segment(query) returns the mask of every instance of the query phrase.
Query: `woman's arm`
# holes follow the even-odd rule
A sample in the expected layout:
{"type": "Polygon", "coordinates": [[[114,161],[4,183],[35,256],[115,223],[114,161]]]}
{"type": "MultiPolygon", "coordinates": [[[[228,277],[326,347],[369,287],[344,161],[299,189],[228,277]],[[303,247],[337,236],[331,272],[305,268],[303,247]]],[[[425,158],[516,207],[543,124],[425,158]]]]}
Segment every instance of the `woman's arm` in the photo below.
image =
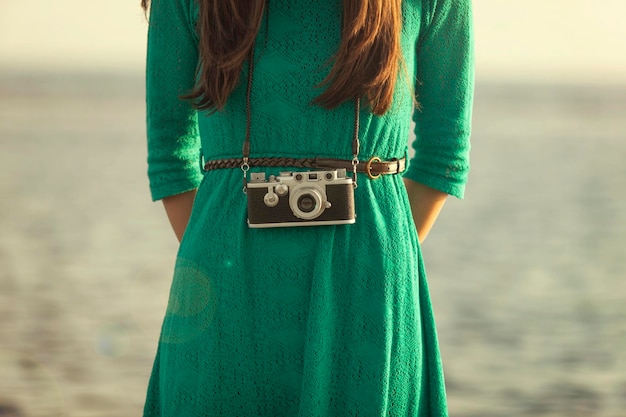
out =
{"type": "Polygon", "coordinates": [[[162,199],[164,207],[171,225],[179,241],[181,241],[186,228],[188,224],[192,209],[196,193],[196,190],[192,190],[184,193],[171,196],[162,199]]]}
{"type": "Polygon", "coordinates": [[[436,220],[446,200],[448,194],[404,177],[404,182],[408,195],[412,214],[420,243],[424,241],[436,220]]]}
{"type": "Polygon", "coordinates": [[[404,177],[453,196],[463,198],[470,166],[469,159],[472,108],[474,85],[474,59],[471,0],[435,0],[423,2],[431,7],[423,15],[425,20],[416,47],[415,61],[416,75],[415,91],[420,105],[414,112],[413,117],[415,124],[415,138],[412,143],[415,153],[410,162],[404,177]]]}
{"type": "Polygon", "coordinates": [[[151,0],[146,67],[146,108],[148,164],[148,173],[152,199],[156,201],[166,197],[180,194],[197,188],[203,176],[198,162],[200,143],[197,119],[197,112],[191,102],[179,98],[189,92],[195,83],[195,74],[198,63],[198,47],[192,8],[195,4],[195,0],[151,0]]]}

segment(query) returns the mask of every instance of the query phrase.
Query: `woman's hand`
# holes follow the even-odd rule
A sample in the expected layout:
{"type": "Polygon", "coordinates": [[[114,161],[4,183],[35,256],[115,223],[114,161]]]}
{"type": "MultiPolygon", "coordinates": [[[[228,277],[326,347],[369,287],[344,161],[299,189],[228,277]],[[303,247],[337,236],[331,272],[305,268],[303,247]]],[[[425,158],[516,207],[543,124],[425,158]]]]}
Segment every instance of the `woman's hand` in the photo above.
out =
{"type": "Polygon", "coordinates": [[[424,241],[436,220],[446,200],[448,194],[408,179],[404,177],[404,182],[408,195],[412,213],[418,236],[420,243],[424,241]]]}
{"type": "Polygon", "coordinates": [[[167,197],[162,200],[171,225],[180,243],[187,226],[191,213],[196,193],[196,190],[192,190],[184,193],[167,197]]]}

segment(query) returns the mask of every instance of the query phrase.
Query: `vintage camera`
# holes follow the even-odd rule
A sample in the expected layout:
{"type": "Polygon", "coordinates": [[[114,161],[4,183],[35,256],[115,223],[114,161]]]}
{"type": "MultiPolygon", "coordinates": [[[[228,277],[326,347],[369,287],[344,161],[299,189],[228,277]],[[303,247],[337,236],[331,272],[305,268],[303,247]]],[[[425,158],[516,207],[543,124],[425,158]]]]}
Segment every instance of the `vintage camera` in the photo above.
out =
{"type": "Polygon", "coordinates": [[[287,172],[282,172],[277,176],[271,175],[266,182],[265,173],[252,173],[247,185],[248,205],[248,223],[250,228],[262,228],[325,225],[351,224],[355,222],[354,188],[352,178],[346,177],[346,169],[327,171],[287,172]]]}

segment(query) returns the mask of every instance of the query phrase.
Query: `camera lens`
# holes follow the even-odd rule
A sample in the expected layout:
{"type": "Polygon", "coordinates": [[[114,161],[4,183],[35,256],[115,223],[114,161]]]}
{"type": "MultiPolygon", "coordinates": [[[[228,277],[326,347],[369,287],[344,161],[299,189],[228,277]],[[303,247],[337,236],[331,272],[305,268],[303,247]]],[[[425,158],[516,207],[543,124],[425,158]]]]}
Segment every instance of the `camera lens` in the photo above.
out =
{"type": "Polygon", "coordinates": [[[298,198],[297,202],[297,206],[301,211],[305,213],[309,213],[313,211],[316,206],[316,202],[312,195],[305,194],[298,198]]]}
{"type": "Polygon", "coordinates": [[[330,207],[330,203],[327,202],[325,198],[325,193],[315,187],[301,187],[296,187],[290,192],[289,201],[289,205],[294,215],[299,218],[305,220],[312,220],[318,217],[323,213],[325,209],[330,207]]]}

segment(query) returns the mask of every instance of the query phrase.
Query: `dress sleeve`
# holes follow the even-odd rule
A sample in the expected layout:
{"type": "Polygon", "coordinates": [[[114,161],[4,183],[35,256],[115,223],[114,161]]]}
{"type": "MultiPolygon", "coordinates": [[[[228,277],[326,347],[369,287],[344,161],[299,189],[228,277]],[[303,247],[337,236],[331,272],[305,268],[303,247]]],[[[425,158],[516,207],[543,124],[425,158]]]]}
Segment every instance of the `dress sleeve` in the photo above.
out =
{"type": "Polygon", "coordinates": [[[416,63],[417,79],[416,92],[419,105],[413,116],[416,137],[412,145],[415,153],[404,176],[410,179],[463,199],[469,168],[469,160],[471,121],[474,81],[474,60],[471,0],[430,0],[430,10],[425,10],[421,32],[417,42],[416,63]]]}
{"type": "Polygon", "coordinates": [[[148,174],[152,199],[157,200],[197,188],[202,177],[199,165],[199,151],[200,143],[197,121],[197,112],[188,101],[181,100],[179,97],[189,92],[194,84],[198,62],[197,39],[192,17],[193,11],[190,0],[152,0],[149,21],[146,72],[146,110],[148,157],[148,174]]]}

